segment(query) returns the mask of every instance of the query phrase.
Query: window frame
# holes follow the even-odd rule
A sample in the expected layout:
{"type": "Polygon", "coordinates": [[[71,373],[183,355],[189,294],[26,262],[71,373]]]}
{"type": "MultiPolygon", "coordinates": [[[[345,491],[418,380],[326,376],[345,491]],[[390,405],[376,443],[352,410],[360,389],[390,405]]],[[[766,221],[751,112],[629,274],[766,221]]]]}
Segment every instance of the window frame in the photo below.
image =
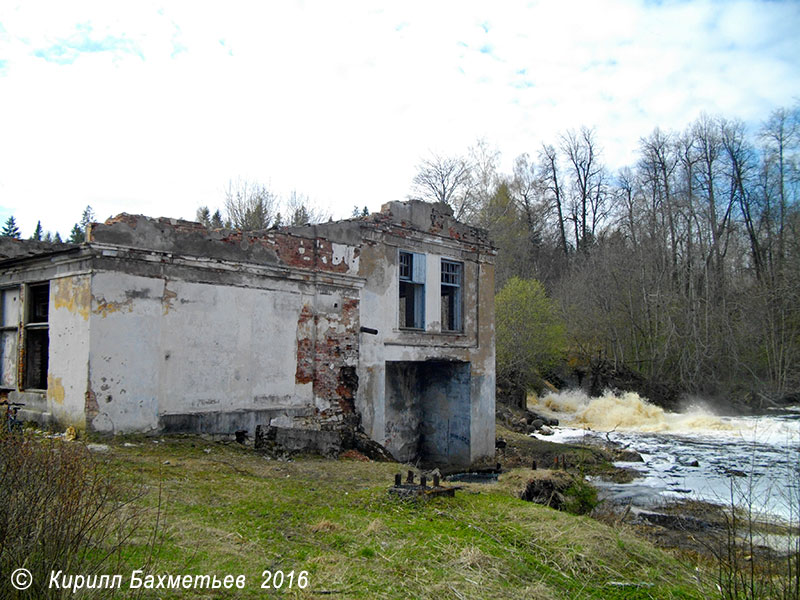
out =
{"type": "Polygon", "coordinates": [[[417,331],[425,331],[426,327],[425,311],[426,255],[406,250],[398,250],[398,326],[400,330],[417,331]],[[408,325],[408,312],[409,306],[413,313],[412,320],[414,325],[408,325]],[[405,311],[401,310],[401,301],[406,303],[405,311]],[[401,322],[401,318],[405,313],[405,322],[401,322]]]}
{"type": "Polygon", "coordinates": [[[0,390],[18,390],[20,375],[20,327],[21,323],[20,302],[23,298],[21,285],[0,287],[0,390]],[[3,366],[6,362],[5,353],[7,336],[12,341],[8,344],[12,357],[10,373],[4,373],[3,366]],[[8,309],[6,305],[9,295],[16,293],[17,309],[14,315],[8,315],[8,309]],[[6,322],[8,316],[10,321],[6,322]],[[5,380],[9,385],[4,384],[5,380]]]}
{"type": "Polygon", "coordinates": [[[453,291],[452,310],[448,312],[452,315],[454,328],[449,327],[449,322],[446,322],[444,312],[440,315],[441,321],[441,330],[445,333],[463,333],[464,329],[463,310],[464,263],[463,262],[441,257],[440,264],[440,308],[441,302],[445,297],[444,288],[448,288],[453,291]],[[455,268],[454,270],[446,269],[445,265],[455,268]]]}
{"type": "MultiPolygon", "coordinates": [[[[20,288],[21,304],[18,316],[16,353],[15,362],[16,369],[15,390],[42,393],[46,393],[49,368],[49,313],[51,282],[48,280],[22,284],[20,288]],[[36,358],[32,347],[36,338],[40,338],[39,347],[38,378],[34,381],[34,362],[36,358]],[[37,312],[37,299],[46,299],[41,304],[44,308],[43,313],[37,312]],[[43,288],[47,291],[43,294],[37,291],[43,288]]],[[[10,325],[2,330],[12,329],[10,325]]]]}

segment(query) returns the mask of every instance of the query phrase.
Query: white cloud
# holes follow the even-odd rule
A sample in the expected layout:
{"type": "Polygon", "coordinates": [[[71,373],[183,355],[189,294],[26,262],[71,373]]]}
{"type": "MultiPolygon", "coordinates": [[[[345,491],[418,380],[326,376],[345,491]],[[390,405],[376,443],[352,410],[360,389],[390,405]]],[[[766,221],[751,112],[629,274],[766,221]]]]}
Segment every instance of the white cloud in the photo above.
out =
{"type": "Polygon", "coordinates": [[[595,126],[609,163],[616,166],[630,160],[639,138],[655,128],[684,128],[703,110],[757,122],[774,107],[791,104],[798,88],[798,5],[790,3],[704,2],[629,3],[619,2],[484,3],[480,2],[335,3],[325,2],[269,3],[75,3],[25,4],[0,16],[0,205],[14,213],[25,234],[41,219],[45,227],[66,233],[88,203],[101,218],[123,211],[191,218],[199,204],[218,205],[226,181],[241,175],[269,182],[280,194],[295,189],[327,204],[341,217],[356,205],[377,209],[382,202],[406,196],[417,161],[430,150],[461,153],[481,135],[503,150],[508,169],[515,154],[535,151],[568,127],[595,126]],[[75,57],[68,65],[42,59],[35,51],[63,47],[75,57]]]}

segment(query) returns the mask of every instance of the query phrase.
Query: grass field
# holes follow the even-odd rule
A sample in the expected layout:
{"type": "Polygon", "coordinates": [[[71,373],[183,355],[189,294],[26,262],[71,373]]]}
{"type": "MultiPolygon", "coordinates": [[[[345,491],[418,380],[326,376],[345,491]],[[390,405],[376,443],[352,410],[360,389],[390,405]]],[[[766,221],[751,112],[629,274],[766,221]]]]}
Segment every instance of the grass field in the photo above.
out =
{"type": "Polygon", "coordinates": [[[395,473],[406,469],[398,464],[311,458],[300,458],[287,462],[266,459],[249,448],[188,437],[140,438],[111,439],[109,451],[95,455],[122,484],[146,491],[136,503],[146,509],[145,525],[126,546],[116,570],[122,573],[141,567],[149,574],[246,575],[246,589],[227,591],[156,591],[144,593],[142,597],[241,598],[533,598],[704,598],[693,570],[638,538],[585,517],[574,516],[519,500],[518,495],[531,473],[520,467],[502,475],[497,484],[467,484],[452,498],[433,498],[415,501],[401,500],[387,493],[395,473]],[[282,590],[261,588],[263,570],[284,572],[282,590]],[[299,589],[296,578],[301,571],[307,572],[307,587],[299,589]],[[288,589],[288,573],[295,571],[294,585],[288,589]],[[155,545],[149,534],[158,519],[155,545]]]}

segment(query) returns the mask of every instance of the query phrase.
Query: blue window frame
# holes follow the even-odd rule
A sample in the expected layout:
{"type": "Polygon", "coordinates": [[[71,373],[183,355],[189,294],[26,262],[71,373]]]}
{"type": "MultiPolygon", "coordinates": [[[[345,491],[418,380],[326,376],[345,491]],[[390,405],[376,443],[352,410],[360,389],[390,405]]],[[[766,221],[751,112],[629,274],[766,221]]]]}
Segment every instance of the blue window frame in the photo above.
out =
{"type": "Polygon", "coordinates": [[[425,255],[411,252],[399,251],[399,324],[400,328],[419,329],[425,329],[425,277],[426,273],[425,264],[425,255]]]}

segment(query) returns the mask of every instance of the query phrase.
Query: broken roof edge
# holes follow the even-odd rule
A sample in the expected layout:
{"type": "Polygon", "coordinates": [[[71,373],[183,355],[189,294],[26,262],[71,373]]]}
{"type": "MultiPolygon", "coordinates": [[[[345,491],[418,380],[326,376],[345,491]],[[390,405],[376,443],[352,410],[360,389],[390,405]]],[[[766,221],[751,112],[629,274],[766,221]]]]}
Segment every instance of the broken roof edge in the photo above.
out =
{"type": "Polygon", "coordinates": [[[32,240],[16,238],[4,236],[0,236],[0,262],[18,259],[28,258],[74,250],[81,245],[65,242],[49,242],[38,240],[32,240]]]}
{"type": "MultiPolygon", "coordinates": [[[[369,215],[334,221],[298,226],[282,227],[278,229],[309,237],[323,237],[344,243],[353,243],[360,235],[360,229],[369,228],[391,233],[393,229],[418,232],[436,237],[480,247],[488,253],[494,253],[496,248],[485,229],[464,223],[454,218],[452,208],[444,203],[433,203],[417,199],[410,199],[403,201],[393,201],[383,204],[380,211],[369,215]]],[[[402,233],[400,237],[407,237],[407,233],[402,233]]]]}
{"type": "Polygon", "coordinates": [[[417,232],[491,253],[495,250],[486,230],[457,221],[449,205],[418,200],[391,201],[383,205],[380,212],[361,217],[300,226],[281,226],[261,230],[211,229],[198,222],[179,219],[122,213],[101,223],[92,223],[87,232],[88,243],[106,244],[152,251],[267,264],[283,263],[302,268],[328,270],[346,270],[345,265],[338,261],[335,265],[321,256],[325,253],[331,253],[333,244],[351,246],[357,255],[358,249],[365,239],[364,229],[407,238],[410,232],[417,232]]]}

